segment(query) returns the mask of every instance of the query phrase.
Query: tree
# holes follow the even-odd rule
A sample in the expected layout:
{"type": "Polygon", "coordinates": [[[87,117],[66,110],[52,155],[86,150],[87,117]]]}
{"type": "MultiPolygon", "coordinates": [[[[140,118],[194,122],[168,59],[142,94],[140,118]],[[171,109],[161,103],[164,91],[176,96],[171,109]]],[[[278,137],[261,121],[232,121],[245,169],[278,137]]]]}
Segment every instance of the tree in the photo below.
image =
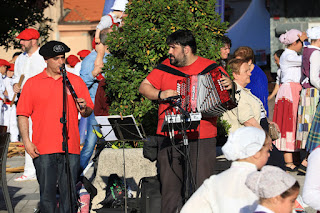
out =
{"type": "Polygon", "coordinates": [[[222,45],[219,40],[227,28],[227,23],[221,23],[220,16],[215,11],[215,0],[199,0],[195,1],[189,0],[135,0],[129,2],[126,11],[128,15],[125,19],[125,24],[120,31],[116,30],[109,35],[106,42],[112,55],[107,57],[108,62],[104,66],[108,86],[106,91],[112,102],[110,113],[126,115],[133,114],[136,119],[143,124],[147,134],[154,134],[157,121],[157,103],[148,100],[139,94],[138,89],[141,82],[155,66],[164,60],[167,56],[168,48],[166,44],[166,36],[179,29],[188,29],[193,32],[197,42],[198,50],[197,54],[204,57],[215,60],[219,57],[220,48],[222,45]]]}
{"type": "Polygon", "coordinates": [[[48,38],[48,34],[51,29],[49,24],[52,20],[44,16],[44,9],[50,5],[54,4],[55,0],[2,0],[0,11],[2,15],[0,21],[1,30],[0,37],[0,45],[5,47],[7,49],[10,47],[18,48],[19,45],[16,39],[17,33],[19,33],[30,26],[39,25],[38,30],[41,36],[43,42],[48,38]]]}

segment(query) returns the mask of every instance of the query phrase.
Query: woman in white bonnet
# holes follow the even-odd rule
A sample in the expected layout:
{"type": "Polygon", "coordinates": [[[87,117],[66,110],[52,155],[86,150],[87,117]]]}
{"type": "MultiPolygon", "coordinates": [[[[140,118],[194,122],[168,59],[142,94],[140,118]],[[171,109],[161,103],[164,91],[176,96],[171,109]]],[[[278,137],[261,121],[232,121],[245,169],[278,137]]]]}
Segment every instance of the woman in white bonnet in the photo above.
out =
{"type": "Polygon", "coordinates": [[[275,141],[274,143],[279,150],[284,152],[284,158],[286,165],[286,170],[290,172],[298,170],[297,169],[293,162],[293,152],[299,151],[300,146],[296,142],[297,113],[300,94],[302,88],[300,84],[302,56],[297,54],[303,48],[303,42],[307,37],[306,33],[295,29],[292,29],[279,37],[280,42],[286,45],[286,49],[282,54],[280,58],[281,80],[281,84],[276,97],[274,110],[273,121],[278,124],[281,134],[281,138],[275,141]]]}
{"type": "MultiPolygon", "coordinates": [[[[302,79],[302,83],[303,89],[302,89],[298,112],[300,116],[298,118],[297,141],[301,137],[303,137],[303,142],[301,148],[306,149],[307,153],[311,153],[320,143],[320,125],[319,127],[320,119],[320,105],[318,104],[319,100],[320,82],[320,27],[315,27],[307,30],[307,34],[312,43],[305,48],[304,47],[302,69],[303,74],[302,79]]],[[[307,161],[305,158],[299,167],[299,171],[306,173],[307,161]]]]}
{"type": "Polygon", "coordinates": [[[227,159],[233,161],[229,169],[217,175],[213,175],[205,181],[195,193],[191,197],[182,208],[181,213],[195,213],[193,212],[210,213],[212,212],[217,213],[244,212],[242,213],[253,212],[258,203],[258,197],[250,190],[245,186],[245,182],[247,175],[262,168],[267,162],[271,145],[271,138],[262,130],[255,127],[243,127],[230,134],[226,143],[222,148],[223,153],[227,159]]]}
{"type": "Polygon", "coordinates": [[[250,174],[249,175],[245,183],[247,187],[259,197],[260,203],[254,212],[255,213],[291,213],[295,206],[295,201],[299,193],[300,185],[294,177],[277,167],[271,166],[264,166],[261,171],[257,171],[250,174]]]}

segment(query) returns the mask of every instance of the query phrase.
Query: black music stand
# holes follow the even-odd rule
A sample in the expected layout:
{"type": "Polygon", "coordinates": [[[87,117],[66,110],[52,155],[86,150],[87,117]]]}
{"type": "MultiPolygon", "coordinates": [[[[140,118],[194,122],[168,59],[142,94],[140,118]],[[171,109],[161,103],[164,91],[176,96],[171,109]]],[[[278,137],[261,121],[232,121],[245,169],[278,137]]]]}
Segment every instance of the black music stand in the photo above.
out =
{"type": "MultiPolygon", "coordinates": [[[[127,187],[126,183],[125,164],[125,142],[130,141],[142,141],[146,140],[146,136],[143,128],[141,124],[137,124],[133,116],[134,115],[124,116],[116,115],[113,115],[109,116],[103,116],[108,120],[104,120],[104,123],[110,123],[108,124],[99,124],[94,126],[98,126],[101,130],[103,136],[104,134],[103,138],[105,138],[109,135],[114,133],[114,134],[118,141],[122,142],[123,146],[122,148],[123,150],[123,157],[124,173],[125,201],[125,213],[127,213],[127,187]],[[104,127],[112,127],[110,128],[102,128],[104,127]]],[[[103,120],[99,119],[97,119],[101,122],[103,120]]]]}

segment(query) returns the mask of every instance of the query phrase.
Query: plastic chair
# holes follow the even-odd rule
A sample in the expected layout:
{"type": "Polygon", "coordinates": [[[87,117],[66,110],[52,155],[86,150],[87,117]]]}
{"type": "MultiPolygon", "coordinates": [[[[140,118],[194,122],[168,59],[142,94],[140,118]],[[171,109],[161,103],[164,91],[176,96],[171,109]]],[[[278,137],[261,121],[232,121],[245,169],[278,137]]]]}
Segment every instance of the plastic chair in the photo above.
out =
{"type": "Polygon", "coordinates": [[[2,191],[5,201],[7,209],[9,213],[14,213],[13,208],[10,197],[7,185],[6,172],[6,167],[7,155],[9,143],[10,134],[6,132],[6,126],[0,126],[0,168],[1,166],[0,173],[0,180],[2,191]]]}

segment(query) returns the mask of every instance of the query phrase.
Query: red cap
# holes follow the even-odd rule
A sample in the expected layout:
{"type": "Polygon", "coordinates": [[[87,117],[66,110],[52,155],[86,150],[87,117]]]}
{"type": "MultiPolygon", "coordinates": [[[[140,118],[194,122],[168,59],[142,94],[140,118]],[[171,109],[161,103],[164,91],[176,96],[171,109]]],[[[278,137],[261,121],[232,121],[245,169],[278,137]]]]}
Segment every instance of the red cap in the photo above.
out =
{"type": "Polygon", "coordinates": [[[30,28],[28,28],[24,30],[15,38],[25,40],[38,39],[40,36],[39,32],[37,30],[30,28]]]}
{"type": "Polygon", "coordinates": [[[77,55],[78,55],[83,58],[84,58],[91,53],[89,50],[82,50],[78,52],[77,55]]]}
{"type": "Polygon", "coordinates": [[[92,44],[92,48],[95,49],[96,43],[95,44],[95,39],[93,38],[92,44]]]}
{"type": "Polygon", "coordinates": [[[73,67],[79,62],[80,62],[79,58],[77,56],[73,55],[69,55],[66,60],[67,60],[67,63],[72,67],[73,67]]]}
{"type": "Polygon", "coordinates": [[[11,64],[7,61],[3,59],[0,59],[0,66],[5,66],[9,67],[10,65],[11,64]]]}
{"type": "Polygon", "coordinates": [[[8,71],[13,71],[14,73],[14,64],[12,63],[10,63],[10,68],[9,66],[8,71]]]}

